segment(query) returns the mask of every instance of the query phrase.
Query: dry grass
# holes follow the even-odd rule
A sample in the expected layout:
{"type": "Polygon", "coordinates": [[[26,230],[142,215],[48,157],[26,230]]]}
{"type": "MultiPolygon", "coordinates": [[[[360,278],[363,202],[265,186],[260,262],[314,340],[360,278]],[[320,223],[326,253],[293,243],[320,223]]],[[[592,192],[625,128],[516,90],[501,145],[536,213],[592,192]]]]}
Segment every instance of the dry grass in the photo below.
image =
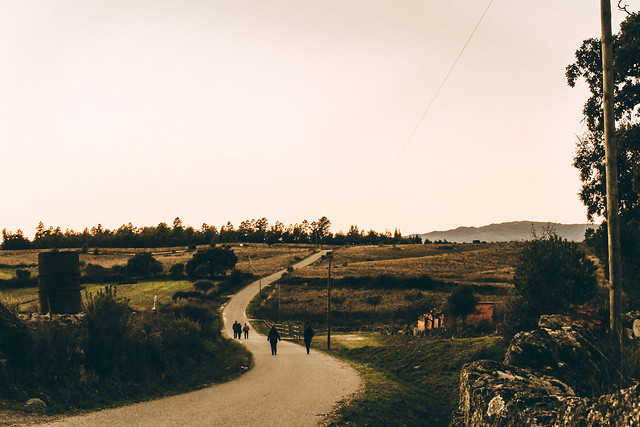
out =
{"type": "MultiPolygon", "coordinates": [[[[315,252],[312,245],[284,245],[278,244],[271,247],[265,244],[235,244],[231,245],[238,258],[237,270],[258,275],[268,275],[283,269],[315,252]]],[[[126,265],[127,261],[137,253],[152,252],[155,259],[162,263],[166,273],[172,265],[179,263],[186,264],[193,256],[194,252],[184,247],[177,248],[111,249],[99,249],[96,256],[91,248],[87,254],[80,253],[80,264],[94,264],[108,268],[118,265],[126,265]]],[[[0,269],[0,277],[8,279],[15,276],[15,267],[21,265],[37,266],[38,260],[38,254],[45,250],[22,250],[20,251],[0,251],[0,265],[9,266],[0,269]]],[[[32,275],[37,275],[37,268],[32,268],[32,275]]],[[[203,249],[209,246],[202,246],[197,249],[203,249]]]]}
{"type": "MultiPolygon", "coordinates": [[[[513,242],[509,243],[426,245],[370,246],[347,247],[335,249],[332,265],[332,277],[339,278],[348,276],[359,277],[375,277],[383,275],[405,278],[414,278],[426,275],[434,279],[450,282],[480,285],[488,283],[507,286],[512,277],[515,259],[520,250],[520,244],[513,242]]],[[[323,262],[296,272],[295,277],[326,277],[328,261],[323,262]]]]}

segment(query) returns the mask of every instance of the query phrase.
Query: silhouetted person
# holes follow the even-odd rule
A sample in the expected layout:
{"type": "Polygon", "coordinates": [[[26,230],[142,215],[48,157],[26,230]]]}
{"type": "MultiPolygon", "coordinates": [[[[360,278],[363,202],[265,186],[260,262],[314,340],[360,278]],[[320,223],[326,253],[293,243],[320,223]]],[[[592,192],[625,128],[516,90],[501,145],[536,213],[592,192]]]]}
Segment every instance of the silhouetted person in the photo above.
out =
{"type": "Polygon", "coordinates": [[[250,329],[248,324],[246,323],[245,323],[243,328],[242,329],[244,333],[244,338],[247,339],[248,339],[249,335],[249,329],[250,329]]]}
{"type": "Polygon", "coordinates": [[[309,324],[308,324],[303,333],[303,337],[307,353],[309,355],[311,342],[314,335],[314,332],[309,324]]]}
{"type": "Polygon", "coordinates": [[[269,332],[267,338],[271,346],[272,355],[277,355],[277,342],[282,339],[281,338],[278,332],[275,327],[274,325],[269,332]]]}
{"type": "Polygon", "coordinates": [[[236,320],[233,325],[232,328],[234,332],[234,339],[240,339],[241,337],[241,331],[242,327],[241,326],[236,320]]]}

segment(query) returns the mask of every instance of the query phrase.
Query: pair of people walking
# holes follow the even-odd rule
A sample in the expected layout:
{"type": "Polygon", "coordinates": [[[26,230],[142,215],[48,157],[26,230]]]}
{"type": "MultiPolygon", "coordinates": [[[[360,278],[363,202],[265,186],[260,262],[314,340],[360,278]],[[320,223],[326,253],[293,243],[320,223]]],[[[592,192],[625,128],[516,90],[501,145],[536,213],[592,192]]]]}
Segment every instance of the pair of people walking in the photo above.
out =
{"type": "Polygon", "coordinates": [[[234,334],[234,339],[241,339],[244,333],[244,338],[247,339],[249,338],[249,331],[250,329],[248,324],[246,322],[243,327],[237,320],[236,320],[232,326],[232,327],[234,334]]]}
{"type": "MultiPolygon", "coordinates": [[[[266,340],[270,343],[272,355],[277,355],[277,344],[281,339],[280,335],[274,325],[269,332],[266,340]]],[[[303,337],[307,353],[308,355],[310,352],[310,347],[314,332],[309,324],[304,330],[303,337]]]]}

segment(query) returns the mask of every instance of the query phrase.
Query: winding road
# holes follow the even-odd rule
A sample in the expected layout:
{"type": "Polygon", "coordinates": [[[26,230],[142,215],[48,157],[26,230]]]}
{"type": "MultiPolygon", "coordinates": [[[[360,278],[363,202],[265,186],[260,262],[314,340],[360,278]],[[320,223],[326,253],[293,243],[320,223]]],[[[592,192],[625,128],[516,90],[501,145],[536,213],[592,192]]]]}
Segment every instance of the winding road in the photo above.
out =
{"type": "MultiPolygon", "coordinates": [[[[315,426],[341,401],[362,388],[362,379],[355,370],[345,363],[323,353],[312,350],[308,356],[303,346],[283,341],[278,346],[278,356],[272,356],[265,336],[257,334],[251,327],[248,339],[240,341],[253,353],[255,367],[235,380],[196,391],[119,408],[105,410],[59,420],[43,425],[56,426],[266,426],[315,426]]],[[[232,297],[224,309],[223,314],[226,334],[232,336],[231,324],[236,320],[243,324],[248,321],[245,311],[249,302],[256,294],[261,286],[267,286],[279,279],[285,271],[284,270],[249,285],[232,297]]],[[[294,265],[294,269],[302,268],[318,260],[327,251],[321,251],[294,265]]]]}

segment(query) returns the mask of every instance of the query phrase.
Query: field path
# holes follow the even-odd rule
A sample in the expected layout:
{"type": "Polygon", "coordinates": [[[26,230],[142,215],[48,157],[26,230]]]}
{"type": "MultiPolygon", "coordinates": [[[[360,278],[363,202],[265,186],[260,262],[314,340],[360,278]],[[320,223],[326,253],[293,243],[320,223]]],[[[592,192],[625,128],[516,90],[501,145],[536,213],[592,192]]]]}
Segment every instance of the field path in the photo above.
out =
{"type": "MultiPolygon", "coordinates": [[[[278,356],[272,356],[266,338],[251,329],[249,339],[241,341],[253,353],[255,365],[253,369],[235,380],[196,391],[119,408],[105,410],[63,419],[44,425],[57,426],[266,426],[316,426],[337,403],[362,388],[362,379],[355,370],[346,364],[323,353],[312,351],[308,356],[302,346],[282,341],[278,346],[278,356]]],[[[233,335],[231,325],[236,320],[244,324],[247,320],[245,312],[248,303],[259,290],[260,281],[256,281],[233,296],[223,311],[225,329],[229,337],[233,335]]],[[[318,260],[327,251],[321,251],[294,265],[295,269],[304,267],[318,260]]],[[[284,270],[262,279],[262,287],[267,286],[280,278],[284,270]]]]}

